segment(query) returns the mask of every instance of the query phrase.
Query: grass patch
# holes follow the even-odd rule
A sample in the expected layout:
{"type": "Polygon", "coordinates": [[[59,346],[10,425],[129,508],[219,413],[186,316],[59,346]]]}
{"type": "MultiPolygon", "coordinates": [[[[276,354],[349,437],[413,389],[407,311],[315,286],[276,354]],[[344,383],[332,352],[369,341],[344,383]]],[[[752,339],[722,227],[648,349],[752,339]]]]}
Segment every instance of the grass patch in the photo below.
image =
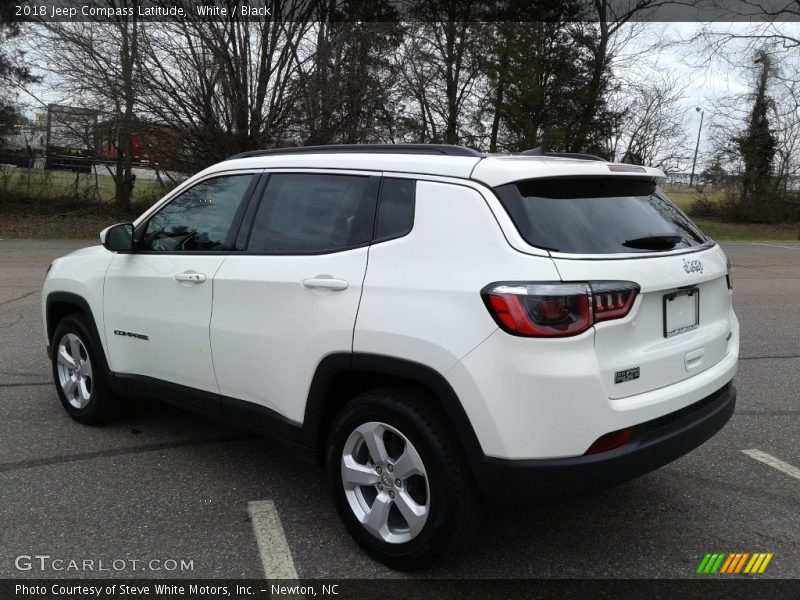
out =
{"type": "Polygon", "coordinates": [[[131,222],[150,205],[141,203],[134,204],[130,211],[121,210],[111,203],[90,202],[85,200],[67,199],[44,201],[29,199],[14,199],[0,198],[0,238],[63,239],[96,239],[100,231],[109,225],[120,222],[131,222]]]}
{"type": "MultiPolygon", "coordinates": [[[[718,241],[749,240],[800,240],[800,223],[739,223],[731,222],[721,219],[696,216],[691,219],[709,236],[718,241]]],[[[714,189],[708,187],[701,190],[691,187],[685,184],[666,184],[662,187],[670,199],[684,212],[689,213],[693,204],[698,200],[711,204],[719,204],[725,200],[726,191],[720,188],[714,189]]]]}
{"type": "Polygon", "coordinates": [[[722,200],[724,196],[724,191],[719,189],[714,190],[710,188],[706,188],[700,191],[685,184],[664,184],[662,188],[673,203],[674,203],[682,210],[688,213],[691,206],[696,200],[700,198],[711,201],[718,202],[722,200]]]}
{"type": "MultiPolygon", "coordinates": [[[[53,170],[18,168],[0,168],[0,198],[23,198],[33,200],[51,200],[57,198],[69,198],[89,200],[99,203],[112,203],[115,196],[115,183],[110,174],[100,174],[106,168],[98,165],[98,174],[76,173],[60,170],[53,170]]],[[[160,183],[154,179],[139,178],[134,184],[132,202],[148,202],[152,203],[164,194],[160,183]]]]}
{"type": "Polygon", "coordinates": [[[130,211],[122,210],[114,205],[115,185],[111,175],[76,173],[54,170],[11,168],[0,168],[0,238],[65,239],[96,239],[101,230],[111,224],[131,221],[166,194],[174,185],[168,182],[165,188],[156,180],[140,178],[135,182],[130,211]]]}
{"type": "Polygon", "coordinates": [[[739,223],[731,223],[712,219],[694,218],[693,220],[705,234],[717,241],[754,240],[768,240],[795,241],[800,240],[800,223],[761,224],[739,223]]]}

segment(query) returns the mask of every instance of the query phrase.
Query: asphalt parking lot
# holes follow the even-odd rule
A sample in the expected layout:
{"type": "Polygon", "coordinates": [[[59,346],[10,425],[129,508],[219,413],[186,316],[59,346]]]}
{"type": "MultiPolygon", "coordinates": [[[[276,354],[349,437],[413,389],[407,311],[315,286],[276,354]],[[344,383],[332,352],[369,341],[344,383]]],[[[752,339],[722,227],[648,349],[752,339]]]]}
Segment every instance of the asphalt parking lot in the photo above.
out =
{"type": "MultiPolygon", "coordinates": [[[[265,573],[247,503],[272,500],[296,571],[302,577],[403,577],[366,557],[344,531],[329,500],[323,470],[297,462],[263,440],[205,419],[154,404],[142,404],[121,422],[95,429],[72,422],[60,406],[51,381],[40,314],[40,288],[49,260],[86,244],[77,242],[0,240],[0,578],[41,577],[140,577],[261,578],[265,573]],[[17,556],[39,554],[79,560],[127,561],[123,570],[66,572],[17,569],[17,556]],[[192,561],[187,570],[142,570],[140,561],[192,561]]],[[[767,552],[775,554],[763,577],[800,579],[800,479],[742,452],[756,449],[800,469],[800,242],[722,244],[734,264],[735,306],[742,325],[741,361],[736,382],[739,392],[736,415],[720,434],[686,457],[640,479],[600,493],[551,506],[490,513],[464,556],[446,561],[414,577],[539,578],[691,578],[705,552],[767,552]]]]}

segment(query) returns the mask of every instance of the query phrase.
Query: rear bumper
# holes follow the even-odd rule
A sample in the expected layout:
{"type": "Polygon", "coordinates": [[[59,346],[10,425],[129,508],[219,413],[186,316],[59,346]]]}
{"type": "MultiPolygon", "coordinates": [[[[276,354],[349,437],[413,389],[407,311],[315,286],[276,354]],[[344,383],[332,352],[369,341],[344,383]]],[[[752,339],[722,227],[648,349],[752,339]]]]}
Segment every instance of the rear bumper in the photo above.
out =
{"type": "Polygon", "coordinates": [[[490,501],[503,503],[519,498],[542,500],[577,494],[620,483],[654,470],[684,455],[710,438],[724,426],[733,414],[736,400],[736,388],[730,382],[701,400],[674,412],[636,426],[631,441],[616,449],[593,455],[553,459],[510,460],[484,456],[473,467],[478,486],[485,498],[490,501]]]}

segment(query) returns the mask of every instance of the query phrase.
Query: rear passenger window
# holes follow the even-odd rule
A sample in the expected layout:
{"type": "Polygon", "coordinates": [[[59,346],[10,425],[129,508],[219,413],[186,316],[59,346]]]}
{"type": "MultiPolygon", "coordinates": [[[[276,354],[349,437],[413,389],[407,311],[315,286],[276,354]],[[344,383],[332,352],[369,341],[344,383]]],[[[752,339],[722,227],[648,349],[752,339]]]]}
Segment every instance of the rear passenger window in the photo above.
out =
{"type": "Polygon", "coordinates": [[[369,242],[373,223],[377,192],[378,178],[363,176],[316,174],[275,174],[270,176],[263,198],[255,217],[248,245],[249,251],[283,254],[304,254],[334,252],[369,242]]]}
{"type": "Polygon", "coordinates": [[[399,179],[385,178],[382,183],[381,194],[379,202],[375,241],[377,242],[404,236],[411,231],[414,221],[416,181],[409,179],[399,179]]]}

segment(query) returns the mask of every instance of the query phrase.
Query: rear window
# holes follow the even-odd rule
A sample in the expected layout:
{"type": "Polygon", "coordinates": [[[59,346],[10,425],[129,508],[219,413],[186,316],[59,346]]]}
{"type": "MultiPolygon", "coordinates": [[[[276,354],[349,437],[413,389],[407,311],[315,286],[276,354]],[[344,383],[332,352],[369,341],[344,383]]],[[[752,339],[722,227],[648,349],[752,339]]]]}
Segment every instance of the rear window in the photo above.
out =
{"type": "Polygon", "coordinates": [[[584,254],[641,253],[689,248],[710,242],[696,227],[665,195],[654,183],[647,181],[613,178],[583,178],[579,179],[542,179],[523,181],[501,186],[495,190],[518,230],[528,244],[558,252],[584,254]]]}

